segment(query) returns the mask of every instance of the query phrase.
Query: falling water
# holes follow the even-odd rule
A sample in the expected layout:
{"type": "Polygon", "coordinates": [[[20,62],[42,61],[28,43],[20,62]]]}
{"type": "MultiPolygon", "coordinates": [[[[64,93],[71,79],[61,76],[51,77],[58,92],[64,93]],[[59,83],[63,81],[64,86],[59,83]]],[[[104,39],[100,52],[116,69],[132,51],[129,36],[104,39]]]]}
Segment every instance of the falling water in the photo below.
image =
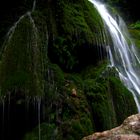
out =
{"type": "Polygon", "coordinates": [[[36,6],[36,0],[33,1],[32,12],[35,10],[36,6]]]}
{"type": "Polygon", "coordinates": [[[14,33],[17,26],[20,22],[26,15],[27,14],[25,14],[21,16],[17,22],[16,21],[12,27],[11,27],[6,35],[6,38],[2,46],[1,56],[2,54],[6,49],[7,47],[6,43],[7,45],[7,41],[8,43],[11,39],[14,33]]]}
{"type": "Polygon", "coordinates": [[[38,133],[39,135],[38,136],[39,140],[41,140],[41,134],[40,121],[40,116],[41,102],[41,97],[37,97],[37,104],[38,112],[37,110],[38,114],[38,133]]]}
{"type": "MultiPolygon", "coordinates": [[[[37,46],[37,38],[38,34],[37,36],[38,32],[37,27],[36,28],[35,22],[31,15],[31,12],[27,12],[27,14],[33,27],[34,34],[35,38],[35,46],[37,46]]],[[[35,48],[35,47],[34,46],[34,48],[35,48]]]]}
{"type": "MultiPolygon", "coordinates": [[[[4,133],[5,126],[4,128],[5,122],[5,95],[2,99],[2,111],[3,109],[2,114],[2,127],[4,133]]],[[[4,136],[3,135],[3,137],[4,137],[4,136]]]]}
{"type": "Polygon", "coordinates": [[[102,18],[111,36],[113,45],[108,46],[108,52],[110,61],[110,65],[111,67],[115,67],[120,77],[120,78],[124,84],[132,93],[137,106],[138,112],[140,112],[140,103],[138,99],[139,99],[140,91],[140,82],[139,73],[140,75],[139,67],[140,61],[137,55],[134,44],[132,42],[129,36],[126,25],[125,24],[121,18],[117,15],[117,21],[113,18],[106,8],[105,5],[98,1],[94,0],[89,0],[95,7],[98,11],[102,18]]]}

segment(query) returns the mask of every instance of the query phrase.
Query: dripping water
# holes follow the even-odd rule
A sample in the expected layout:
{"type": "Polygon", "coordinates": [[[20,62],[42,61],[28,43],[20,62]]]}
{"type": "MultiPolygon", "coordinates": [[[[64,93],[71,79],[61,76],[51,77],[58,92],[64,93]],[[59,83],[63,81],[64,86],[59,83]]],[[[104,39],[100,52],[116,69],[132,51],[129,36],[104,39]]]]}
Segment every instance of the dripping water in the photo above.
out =
{"type": "MultiPolygon", "coordinates": [[[[31,12],[27,12],[27,14],[33,27],[34,34],[35,38],[34,41],[35,41],[34,45],[37,46],[37,40],[38,32],[37,28],[35,24],[35,22],[31,15],[31,12]]],[[[34,52],[36,52],[35,49],[34,52]]],[[[35,46],[34,49],[36,48],[35,46]]]]}
{"type": "Polygon", "coordinates": [[[10,42],[11,38],[12,38],[14,33],[17,26],[20,22],[20,21],[27,15],[25,14],[23,15],[19,18],[17,22],[15,22],[13,26],[9,29],[8,33],[7,33],[5,38],[6,38],[2,46],[2,50],[0,56],[2,57],[3,52],[5,51],[7,47],[7,43],[10,42]]]}
{"type": "Polygon", "coordinates": [[[41,134],[40,121],[40,115],[41,109],[40,111],[41,107],[41,97],[37,97],[37,106],[38,112],[37,110],[38,114],[38,136],[39,140],[41,140],[41,134]]]}
{"type": "Polygon", "coordinates": [[[8,92],[8,118],[7,122],[10,123],[10,112],[11,106],[10,108],[11,100],[11,94],[12,93],[8,92]]]}
{"type": "Polygon", "coordinates": [[[32,12],[35,10],[36,6],[36,0],[33,1],[32,12]]]}
{"type": "MultiPolygon", "coordinates": [[[[3,96],[1,100],[2,100],[2,126],[3,134],[4,134],[5,126],[5,96],[3,96]]],[[[4,135],[3,136],[4,139],[4,135]]]]}
{"type": "Polygon", "coordinates": [[[2,50],[0,54],[1,58],[4,51],[5,51],[7,47],[7,43],[10,42],[10,41],[13,36],[18,25],[21,21],[23,19],[27,16],[29,16],[29,18],[32,24],[33,24],[33,28],[35,29],[35,37],[37,33],[37,27],[36,29],[35,23],[31,15],[32,11],[33,13],[36,7],[36,0],[34,0],[33,3],[32,10],[30,11],[28,11],[17,20],[14,24],[9,30],[8,33],[7,33],[5,38],[6,38],[2,46],[2,50]]]}
{"type": "MultiPolygon", "coordinates": [[[[35,22],[32,16],[32,11],[33,13],[36,7],[36,0],[34,0],[33,3],[32,9],[29,11],[28,11],[17,20],[12,27],[11,27],[6,35],[5,40],[2,46],[2,50],[0,56],[2,57],[3,54],[6,50],[8,45],[7,45],[11,40],[13,37],[17,27],[25,17],[28,17],[33,29],[33,32],[34,42],[33,42],[35,46],[33,51],[37,53],[38,52],[34,49],[36,49],[38,44],[37,43],[38,34],[38,30],[35,24],[35,22]]],[[[1,102],[2,106],[2,127],[3,131],[5,131],[4,124],[5,126],[5,121],[7,121],[6,123],[10,125],[10,120],[11,106],[10,108],[11,102],[10,104],[11,100],[11,96],[9,91],[8,96],[4,97],[6,96],[3,97],[1,102]],[[5,102],[8,101],[7,104],[7,120],[5,120],[5,111],[6,113],[5,106],[5,102]]],[[[41,140],[41,136],[40,123],[40,115],[41,101],[41,97],[35,97],[37,98],[33,99],[36,104],[36,109],[37,107],[36,113],[37,111],[38,129],[38,136],[39,140],[41,140]]],[[[30,102],[32,101],[31,97],[28,96],[24,98],[28,99],[26,101],[25,108],[26,106],[26,111],[28,112],[26,112],[28,115],[30,107],[30,102]]],[[[26,118],[26,122],[28,122],[30,118],[28,118],[29,116],[27,115],[26,118]]],[[[9,133],[10,129],[9,126],[6,131],[9,133]]]]}
{"type": "Polygon", "coordinates": [[[113,18],[106,8],[105,5],[98,1],[94,0],[88,0],[92,3],[99,13],[103,20],[111,37],[113,45],[108,45],[108,47],[107,48],[111,67],[115,67],[120,77],[120,78],[129,91],[133,93],[132,94],[136,103],[138,111],[139,113],[140,111],[140,101],[137,99],[139,99],[140,91],[140,79],[139,77],[140,73],[139,68],[140,64],[140,60],[136,52],[135,47],[135,46],[131,40],[128,33],[127,28],[123,20],[117,15],[118,16],[117,21],[113,18]]]}

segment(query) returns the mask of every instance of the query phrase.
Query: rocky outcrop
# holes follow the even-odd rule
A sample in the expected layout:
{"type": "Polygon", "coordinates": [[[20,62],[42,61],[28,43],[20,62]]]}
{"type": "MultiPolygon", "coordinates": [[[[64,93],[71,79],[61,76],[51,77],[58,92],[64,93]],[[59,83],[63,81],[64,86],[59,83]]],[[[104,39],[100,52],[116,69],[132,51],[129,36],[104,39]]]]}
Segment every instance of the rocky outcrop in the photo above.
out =
{"type": "Polygon", "coordinates": [[[89,136],[83,138],[82,140],[140,140],[140,114],[135,114],[137,115],[133,115],[124,120],[124,121],[119,127],[113,128],[113,129],[101,132],[97,132],[89,136]]]}

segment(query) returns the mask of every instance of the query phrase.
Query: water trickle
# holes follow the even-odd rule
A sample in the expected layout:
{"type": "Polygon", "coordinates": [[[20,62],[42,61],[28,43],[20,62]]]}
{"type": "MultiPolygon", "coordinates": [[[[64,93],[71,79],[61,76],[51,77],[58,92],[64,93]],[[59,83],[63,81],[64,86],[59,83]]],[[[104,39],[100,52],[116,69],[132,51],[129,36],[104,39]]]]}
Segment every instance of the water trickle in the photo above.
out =
{"type": "Polygon", "coordinates": [[[17,28],[17,26],[21,21],[24,17],[29,16],[30,20],[33,25],[33,27],[35,30],[36,33],[37,31],[37,27],[36,29],[35,23],[31,15],[31,13],[35,10],[36,6],[36,0],[34,0],[33,3],[32,10],[30,11],[28,11],[17,20],[19,21],[16,21],[12,27],[11,27],[6,35],[6,38],[2,46],[2,50],[1,54],[2,56],[2,53],[6,50],[7,42],[9,42],[13,36],[14,33],[16,28],[17,28]]]}
{"type": "Polygon", "coordinates": [[[35,10],[36,6],[36,0],[33,1],[32,12],[35,10]]]}
{"type": "Polygon", "coordinates": [[[6,50],[7,46],[6,44],[10,41],[14,33],[17,26],[20,22],[26,15],[25,13],[24,15],[23,15],[19,18],[17,22],[16,21],[12,27],[11,27],[6,35],[6,38],[2,46],[2,50],[0,56],[2,56],[2,53],[6,50]]]}
{"type": "Polygon", "coordinates": [[[31,12],[27,12],[27,14],[33,27],[34,34],[35,38],[35,46],[37,46],[37,42],[38,30],[35,24],[35,22],[31,15],[31,12]]]}
{"type": "Polygon", "coordinates": [[[34,30],[35,40],[35,45],[37,45],[37,31],[38,33],[34,20],[31,15],[31,12],[30,11],[21,16],[17,22],[15,22],[15,23],[9,30],[6,36],[6,38],[2,46],[2,50],[0,56],[2,56],[2,55],[5,51],[7,47],[7,43],[9,43],[15,32],[15,30],[17,27],[17,26],[21,21],[23,19],[27,16],[28,16],[32,25],[34,30]]]}
{"type": "Polygon", "coordinates": [[[120,77],[120,78],[124,84],[133,95],[135,101],[137,106],[138,112],[140,112],[140,101],[138,100],[140,93],[140,77],[139,79],[140,72],[139,68],[140,62],[140,60],[136,52],[135,47],[135,46],[131,40],[127,30],[127,28],[123,20],[118,15],[114,17],[116,17],[117,21],[113,18],[106,8],[105,5],[98,1],[94,0],[89,0],[94,6],[98,11],[102,18],[106,26],[108,31],[110,34],[112,41],[113,44],[108,46],[107,48],[111,67],[115,67],[120,77]]]}
{"type": "Polygon", "coordinates": [[[2,128],[4,131],[5,127],[4,129],[5,121],[5,98],[7,97],[4,97],[6,96],[2,97],[1,101],[2,99],[2,128]]]}
{"type": "Polygon", "coordinates": [[[25,110],[27,111],[26,115],[29,111],[29,107],[31,99],[31,97],[29,96],[25,96],[25,102],[26,100],[25,105],[25,110]]]}
{"type": "Polygon", "coordinates": [[[11,97],[11,93],[9,91],[8,96],[8,122],[10,122],[10,107],[11,97]]]}
{"type": "Polygon", "coordinates": [[[40,121],[40,113],[41,109],[40,111],[41,107],[41,97],[37,97],[37,101],[38,113],[38,136],[39,140],[41,140],[41,134],[40,121]]]}

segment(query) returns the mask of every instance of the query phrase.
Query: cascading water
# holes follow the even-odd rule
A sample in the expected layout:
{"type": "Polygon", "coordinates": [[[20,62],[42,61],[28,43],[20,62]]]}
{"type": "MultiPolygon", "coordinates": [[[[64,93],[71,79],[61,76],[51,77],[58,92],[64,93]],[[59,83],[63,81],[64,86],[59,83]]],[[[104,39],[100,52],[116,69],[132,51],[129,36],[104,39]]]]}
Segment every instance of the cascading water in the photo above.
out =
{"type": "Polygon", "coordinates": [[[110,62],[110,66],[113,67],[115,67],[120,77],[120,78],[124,84],[132,93],[137,106],[138,112],[140,112],[140,103],[138,99],[139,99],[140,91],[140,78],[139,76],[140,72],[139,68],[140,60],[136,52],[135,47],[130,38],[128,33],[127,28],[125,24],[122,19],[118,16],[117,21],[113,18],[106,8],[104,4],[95,0],[89,0],[95,7],[99,13],[103,20],[110,34],[112,41],[112,45],[108,45],[107,47],[107,51],[109,55],[110,62]]]}

